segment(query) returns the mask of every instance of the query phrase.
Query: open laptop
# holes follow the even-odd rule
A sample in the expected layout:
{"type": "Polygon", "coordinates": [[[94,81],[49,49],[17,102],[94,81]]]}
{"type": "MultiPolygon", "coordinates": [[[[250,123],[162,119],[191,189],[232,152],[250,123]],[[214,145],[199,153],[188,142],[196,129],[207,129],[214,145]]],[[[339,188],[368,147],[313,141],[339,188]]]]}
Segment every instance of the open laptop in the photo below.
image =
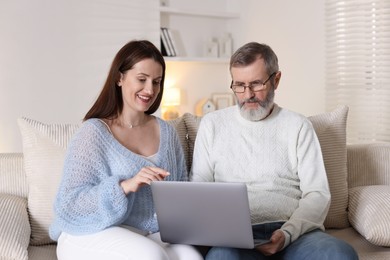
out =
{"type": "Polygon", "coordinates": [[[213,246],[243,248],[251,249],[260,244],[269,242],[269,240],[258,240],[254,241],[252,231],[248,198],[246,185],[242,183],[191,182],[154,181],[151,185],[152,192],[162,241],[170,243],[206,246],[213,246]]]}

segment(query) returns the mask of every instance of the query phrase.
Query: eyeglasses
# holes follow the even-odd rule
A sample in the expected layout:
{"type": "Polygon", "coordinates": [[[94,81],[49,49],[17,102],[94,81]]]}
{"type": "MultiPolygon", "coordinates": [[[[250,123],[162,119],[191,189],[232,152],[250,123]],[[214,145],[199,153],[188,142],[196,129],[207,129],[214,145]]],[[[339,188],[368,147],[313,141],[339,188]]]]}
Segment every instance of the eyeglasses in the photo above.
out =
{"type": "Polygon", "coordinates": [[[244,93],[246,88],[249,88],[252,92],[256,92],[265,90],[266,88],[266,84],[276,73],[277,72],[273,72],[263,83],[261,80],[257,80],[250,83],[248,84],[250,85],[245,85],[242,83],[237,84],[233,84],[233,80],[230,87],[235,93],[244,93]]]}

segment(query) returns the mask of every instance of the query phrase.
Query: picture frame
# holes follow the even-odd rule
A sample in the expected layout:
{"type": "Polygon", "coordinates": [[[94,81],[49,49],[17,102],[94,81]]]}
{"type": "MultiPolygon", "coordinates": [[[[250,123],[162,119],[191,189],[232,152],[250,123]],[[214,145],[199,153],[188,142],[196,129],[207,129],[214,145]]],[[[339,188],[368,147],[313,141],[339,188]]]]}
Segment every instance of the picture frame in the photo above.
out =
{"type": "Polygon", "coordinates": [[[212,94],[212,100],[215,105],[216,109],[221,109],[234,105],[234,98],[233,94],[229,93],[216,93],[212,94]]]}

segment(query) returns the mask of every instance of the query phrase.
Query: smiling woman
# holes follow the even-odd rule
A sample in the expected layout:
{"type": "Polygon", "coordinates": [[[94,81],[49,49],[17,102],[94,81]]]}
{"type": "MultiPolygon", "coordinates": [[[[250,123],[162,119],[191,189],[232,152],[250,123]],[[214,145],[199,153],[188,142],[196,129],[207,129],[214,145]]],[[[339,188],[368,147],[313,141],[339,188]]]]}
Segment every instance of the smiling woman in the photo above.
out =
{"type": "Polygon", "coordinates": [[[154,181],[185,181],[187,174],[184,156],[177,133],[173,127],[166,122],[152,115],[160,105],[164,88],[165,62],[159,50],[150,41],[142,40],[129,42],[119,50],[113,61],[101,93],[84,118],[84,122],[69,144],[65,159],[63,176],[54,204],[55,217],[50,229],[50,237],[58,242],[57,251],[58,259],[113,259],[121,255],[130,255],[137,259],[165,259],[173,253],[177,259],[188,259],[201,260],[201,255],[191,246],[162,244],[151,194],[150,184],[154,181]],[[108,245],[105,241],[112,241],[108,245]]]}

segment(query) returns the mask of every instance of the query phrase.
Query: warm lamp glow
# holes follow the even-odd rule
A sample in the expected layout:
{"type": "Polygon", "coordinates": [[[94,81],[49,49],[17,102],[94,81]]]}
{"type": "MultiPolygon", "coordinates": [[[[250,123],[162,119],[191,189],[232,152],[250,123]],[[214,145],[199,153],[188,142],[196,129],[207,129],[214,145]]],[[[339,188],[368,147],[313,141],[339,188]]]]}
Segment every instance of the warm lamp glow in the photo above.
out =
{"type": "Polygon", "coordinates": [[[166,88],[164,90],[162,102],[162,115],[163,119],[167,120],[171,120],[176,118],[179,116],[178,109],[177,107],[180,105],[181,95],[180,89],[178,88],[166,88]]]}
{"type": "Polygon", "coordinates": [[[166,88],[168,89],[164,89],[162,104],[164,106],[176,106],[180,105],[180,89],[178,88],[166,88]]]}

